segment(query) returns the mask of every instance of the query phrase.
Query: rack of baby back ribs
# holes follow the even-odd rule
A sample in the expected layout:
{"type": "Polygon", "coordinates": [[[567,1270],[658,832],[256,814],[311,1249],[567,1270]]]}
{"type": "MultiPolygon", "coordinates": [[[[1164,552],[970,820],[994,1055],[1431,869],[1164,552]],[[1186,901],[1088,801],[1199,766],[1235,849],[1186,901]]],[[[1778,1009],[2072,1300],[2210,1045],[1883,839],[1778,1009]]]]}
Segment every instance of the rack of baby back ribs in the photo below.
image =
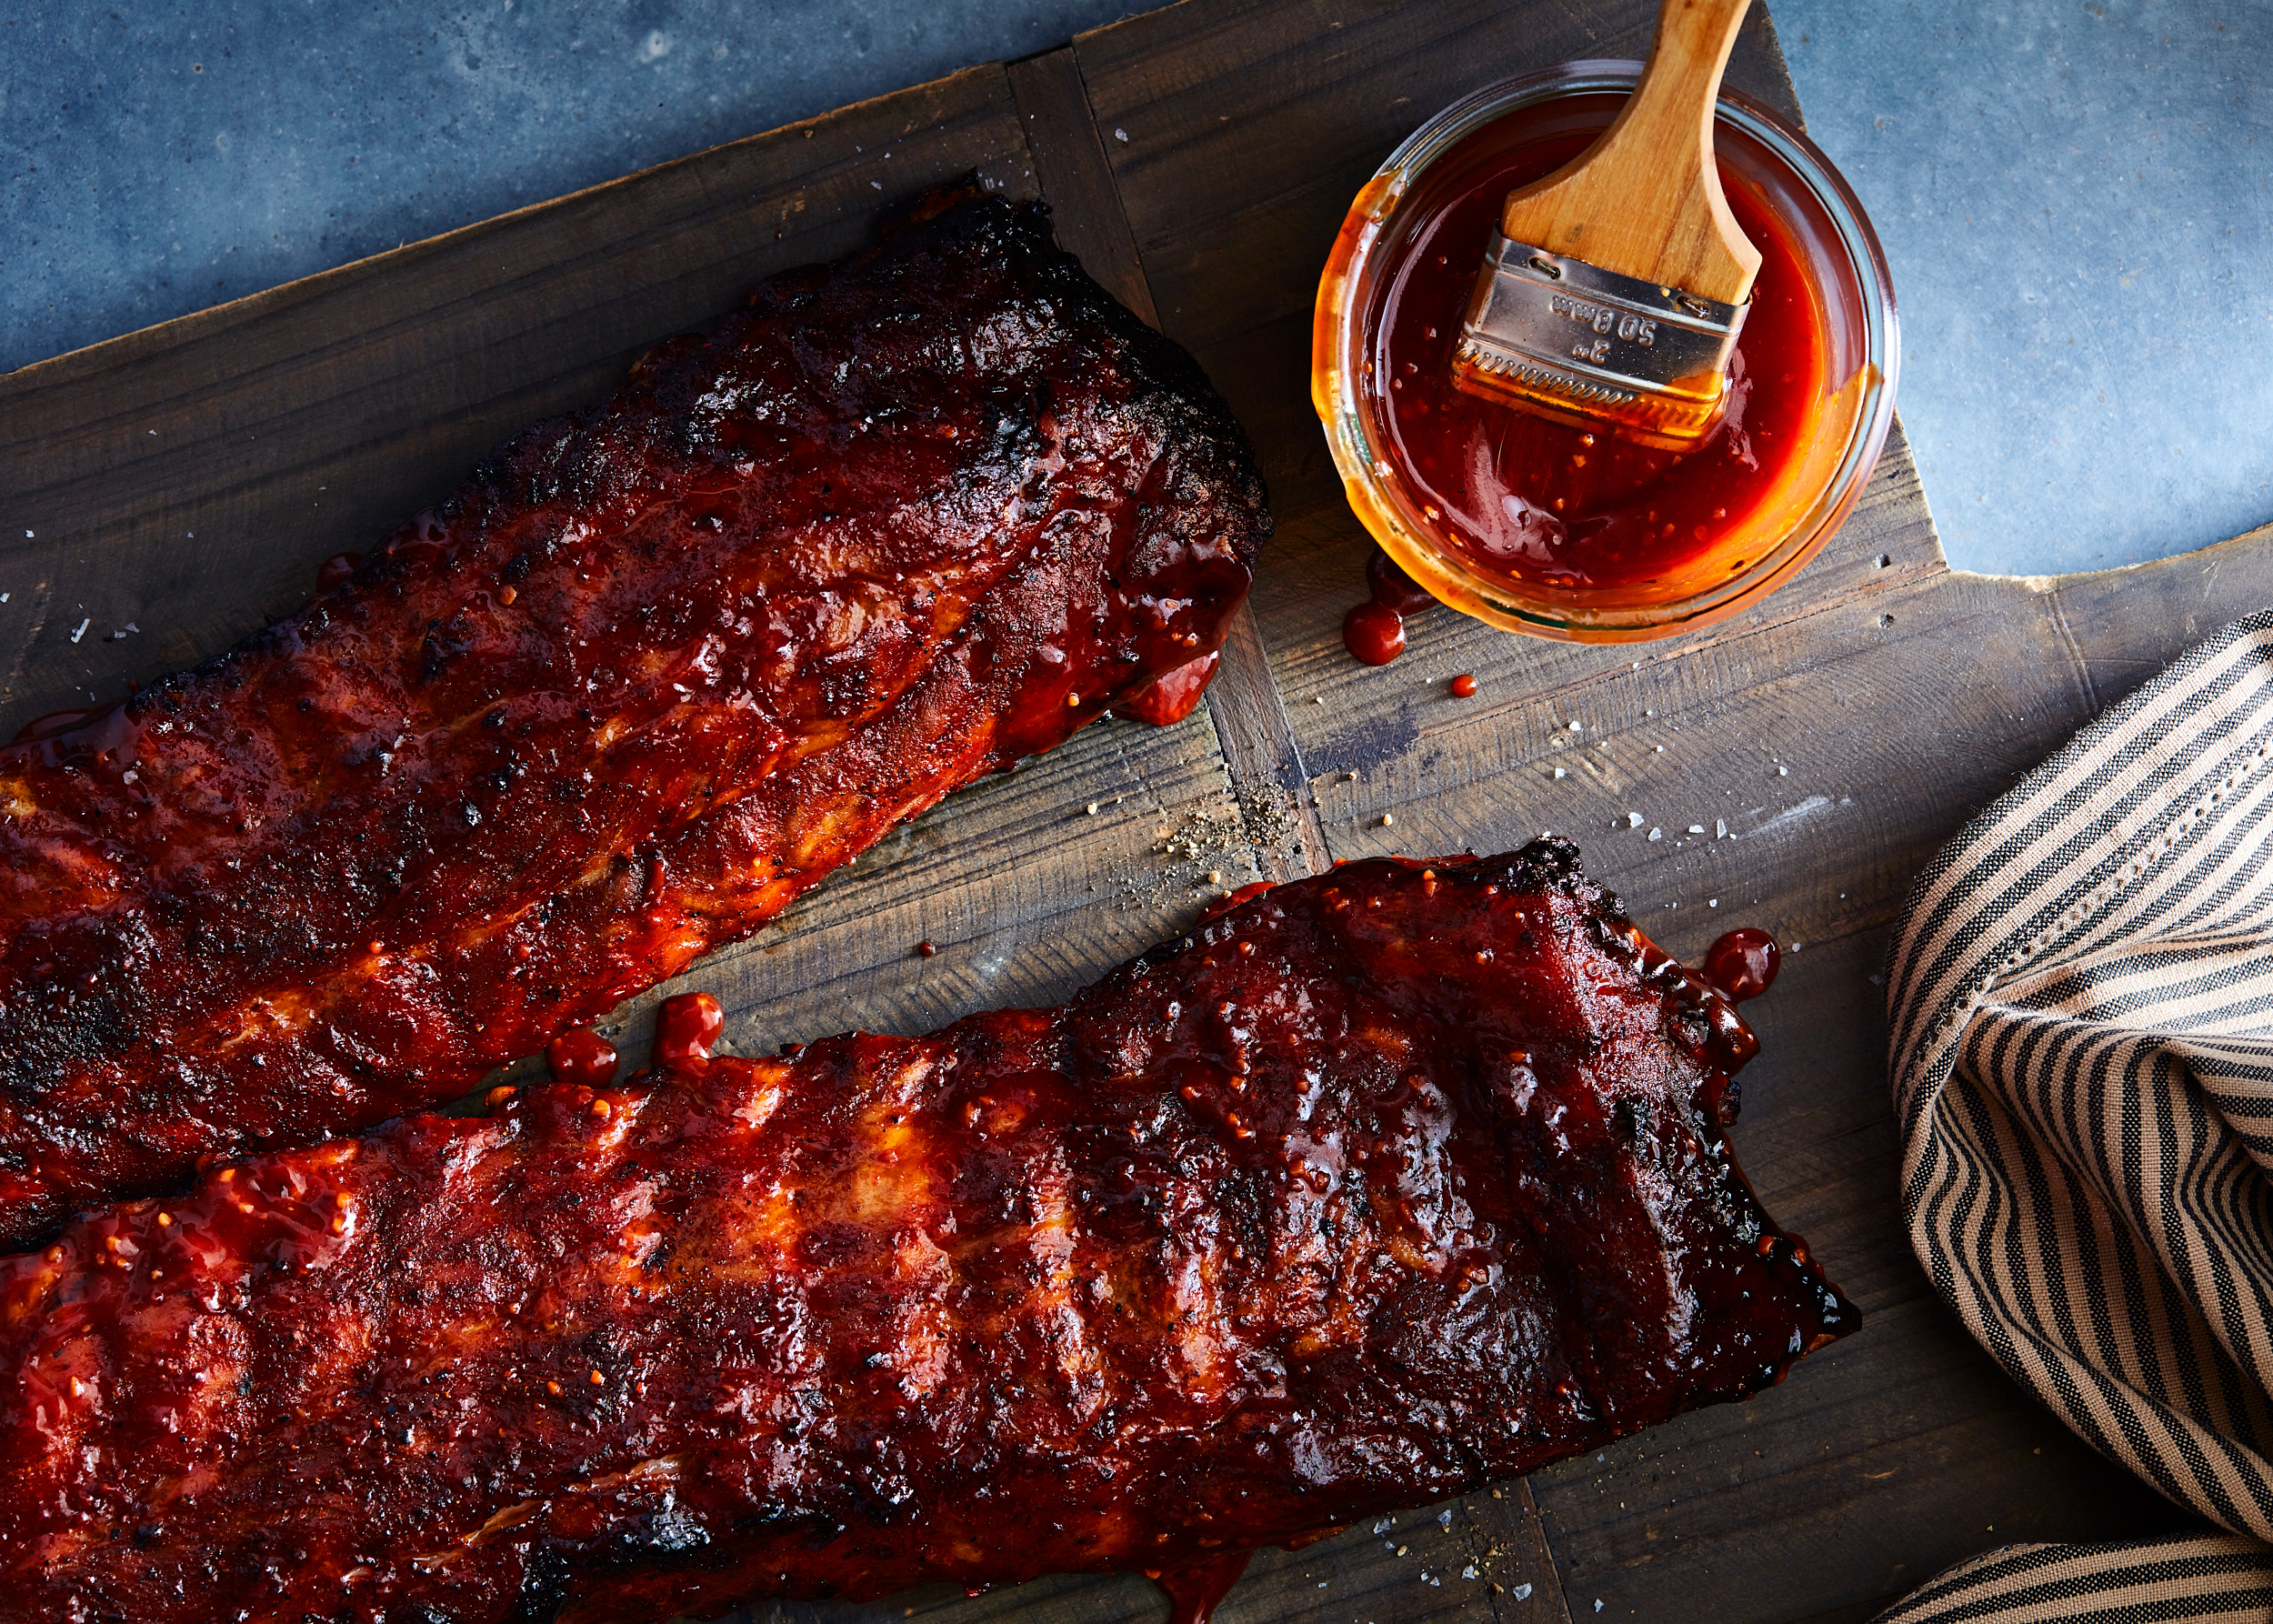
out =
{"type": "Polygon", "coordinates": [[[836,1037],[770,1059],[709,1057],[706,998],[666,1005],[658,1069],[619,1088],[556,1083],[509,1093],[486,1118],[412,1116],[373,1135],[226,1162],[188,1190],[82,1217],[45,1249],[0,1265],[0,1362],[16,1396],[0,1455],[0,1617],[178,1620],[243,1618],[658,1619],[758,1595],[872,1597],[930,1579],[990,1586],[1060,1569],[1150,1570],[1200,1612],[1253,1549],[1517,1474],[1702,1403],[1750,1393],[1857,1317],[1750,1196],[1722,1134],[1729,1071],[1754,1046],[1726,996],[1656,952],[1581,875],[1570,847],[1545,840],[1510,857],[1356,863],[1245,899],[1054,1008],[982,1013],[925,1038],[836,1037]]]}
{"type": "Polygon", "coordinates": [[[1056,744],[1107,708],[1167,722],[1197,704],[1270,522],[1247,441],[1188,356],[1119,306],[1051,243],[1042,211],[954,191],[925,199],[862,256],[768,281],[710,337],[663,345],[604,406],[527,430],[297,616],[109,709],[0,751],[0,1241],[26,1242],[85,1202],[177,1186],[201,1156],[316,1138],[460,1097],[491,1071],[756,928],[836,867],[951,791],[1056,744]]]}

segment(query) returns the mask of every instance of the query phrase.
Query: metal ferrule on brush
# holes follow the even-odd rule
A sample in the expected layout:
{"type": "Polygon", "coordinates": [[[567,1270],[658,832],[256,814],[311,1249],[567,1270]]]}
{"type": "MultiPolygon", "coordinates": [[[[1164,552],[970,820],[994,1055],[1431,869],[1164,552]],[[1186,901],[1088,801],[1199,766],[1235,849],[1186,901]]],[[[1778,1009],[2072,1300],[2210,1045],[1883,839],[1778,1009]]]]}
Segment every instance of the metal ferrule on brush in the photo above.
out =
{"type": "Polygon", "coordinates": [[[1672,450],[1694,446],[1716,425],[1727,401],[1727,368],[1749,304],[1730,306],[1601,269],[1578,259],[1515,242],[1497,231],[1467,309],[1455,356],[1455,378],[1462,387],[1574,425],[1611,426],[1626,437],[1672,450]]]}

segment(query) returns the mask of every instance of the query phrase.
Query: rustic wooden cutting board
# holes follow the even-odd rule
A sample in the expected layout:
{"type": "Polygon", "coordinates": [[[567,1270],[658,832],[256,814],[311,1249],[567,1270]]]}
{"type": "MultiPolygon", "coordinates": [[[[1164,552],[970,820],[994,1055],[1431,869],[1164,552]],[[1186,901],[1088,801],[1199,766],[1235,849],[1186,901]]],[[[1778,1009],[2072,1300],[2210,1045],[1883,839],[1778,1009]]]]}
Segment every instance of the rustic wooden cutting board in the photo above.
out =
{"type": "MultiPolygon", "coordinates": [[[[1126,301],[1197,352],[1258,443],[1280,527],[1207,709],[1165,732],[1115,720],[906,828],[769,929],[686,978],[726,998],[732,1042],[749,1051],[856,1025],[918,1031],[984,1006],[1055,999],[1188,920],[1207,891],[1369,853],[1502,849],[1547,828],[1573,835],[1648,930],[1686,957],[1733,922],[1765,923],[1796,948],[1775,995],[1751,1008],[1764,1041],[1736,1138],[1753,1181],[1866,1311],[1864,1328],[1751,1403],[1705,1411],[1517,1484],[1257,1563],[1221,1620],[1859,1619],[1946,1562],[2004,1542],[2131,1534],[2186,1520],[2008,1385],[1934,1298],[1899,1228],[1877,967],[1909,877],[1967,816],[2186,645],[2273,597],[2273,528],[2164,564],[2065,580],[1983,578],[1948,569],[1899,432],[1847,526],[1795,582],[1744,618],[1658,645],[1598,650],[1507,637],[1443,611],[1422,618],[1397,666],[1359,668],[1337,643],[1369,544],[1346,508],[1307,397],[1312,283],[1349,196],[1426,115],[1480,83],[1571,57],[1640,55],[1648,0],[1187,0],[1018,63],[981,66],[0,377],[0,726],[120,695],[127,684],[210,655],[303,600],[321,558],[365,546],[525,422],[597,398],[646,344],[721,314],[759,276],[858,246],[877,204],[974,167],[995,187],[1054,204],[1061,239],[1126,301]],[[1479,692],[1457,701],[1445,682],[1466,670],[1479,692]]],[[[976,1598],[926,1591],[866,1609],[759,1603],[752,1619],[1157,1619],[1164,1605],[1143,1580],[1092,1576],[976,1598]]],[[[1756,7],[1729,82],[1796,111],[1768,19],[1756,7]]],[[[635,1058],[649,998],[623,1015],[635,1058]]]]}

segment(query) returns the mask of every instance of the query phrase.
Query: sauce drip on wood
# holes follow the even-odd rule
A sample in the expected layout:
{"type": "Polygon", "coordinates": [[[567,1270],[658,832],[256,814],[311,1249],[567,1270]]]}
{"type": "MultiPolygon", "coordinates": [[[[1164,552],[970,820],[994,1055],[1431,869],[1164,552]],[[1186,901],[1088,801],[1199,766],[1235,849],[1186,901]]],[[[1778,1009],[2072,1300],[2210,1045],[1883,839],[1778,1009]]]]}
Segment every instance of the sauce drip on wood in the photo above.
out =
{"type": "Polygon", "coordinates": [[[1367,561],[1366,575],[1369,592],[1374,600],[1384,604],[1407,616],[1435,606],[1437,600],[1424,588],[1416,583],[1382,550],[1376,546],[1367,561]]]}
{"type": "Polygon", "coordinates": [[[1392,662],[1403,653],[1406,644],[1403,618],[1397,609],[1374,598],[1354,607],[1346,616],[1343,627],[1344,645],[1354,657],[1366,665],[1379,666],[1392,662]]]}
{"type": "Polygon", "coordinates": [[[613,1086],[618,1067],[618,1054],[613,1045],[590,1028],[576,1028],[552,1039],[545,1050],[546,1067],[553,1078],[559,1083],[597,1088],[613,1086]]]}
{"type": "Polygon", "coordinates": [[[1405,648],[1404,617],[1434,606],[1436,600],[1408,576],[1377,546],[1368,560],[1366,574],[1372,597],[1347,612],[1343,626],[1344,645],[1353,657],[1367,665],[1386,665],[1399,657],[1405,648]]]}
{"type": "Polygon", "coordinates": [[[351,551],[336,554],[325,560],[319,566],[316,576],[316,589],[319,594],[327,592],[347,581],[365,562],[365,554],[351,551]]]}
{"type": "Polygon", "coordinates": [[[13,743],[24,743],[57,735],[76,726],[95,713],[88,709],[67,709],[45,714],[25,723],[14,737],[13,743]]]}
{"type": "Polygon", "coordinates": [[[1154,726],[1167,727],[1184,719],[1197,707],[1220,665],[1220,653],[1213,652],[1171,670],[1114,705],[1115,713],[1154,726]]]}
{"type": "Polygon", "coordinates": [[[1781,951],[1770,934],[1756,927],[1741,927],[1721,936],[1708,949],[1701,970],[1706,979],[1734,1002],[1747,1001],[1766,992],[1775,980],[1780,967],[1781,951]]]}
{"type": "Polygon", "coordinates": [[[1170,1605],[1168,1624],[1209,1624],[1216,1608],[1223,1601],[1246,1571],[1254,1552],[1238,1549],[1207,1562],[1178,1569],[1147,1574],[1167,1596],[1170,1605]]]}
{"type": "Polygon", "coordinates": [[[708,992],[676,996],[663,1002],[658,1014],[656,1056],[658,1066],[686,1069],[697,1068],[709,1060],[711,1050],[724,1027],[724,1014],[718,1000],[708,992]]]}

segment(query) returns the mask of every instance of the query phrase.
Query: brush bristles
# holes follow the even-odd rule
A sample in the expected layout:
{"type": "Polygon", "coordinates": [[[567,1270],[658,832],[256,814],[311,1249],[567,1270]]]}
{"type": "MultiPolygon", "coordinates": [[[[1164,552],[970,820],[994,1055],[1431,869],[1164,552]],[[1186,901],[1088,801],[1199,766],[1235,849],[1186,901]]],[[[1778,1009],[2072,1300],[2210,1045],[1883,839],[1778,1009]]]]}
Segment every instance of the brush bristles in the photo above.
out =
{"type": "Polygon", "coordinates": [[[1488,376],[1497,386],[1492,392],[1542,392],[1557,398],[1608,407],[1623,406],[1640,400],[1638,393],[1581,379],[1563,371],[1489,349],[1465,336],[1456,353],[1454,366],[1488,376]]]}
{"type": "Polygon", "coordinates": [[[1718,423],[1726,399],[1725,388],[1706,403],[1683,396],[1648,394],[1608,386],[1464,340],[1456,350],[1453,366],[1455,385],[1472,395],[1574,426],[1601,428],[1657,449],[1681,450],[1697,446],[1718,423]]]}

